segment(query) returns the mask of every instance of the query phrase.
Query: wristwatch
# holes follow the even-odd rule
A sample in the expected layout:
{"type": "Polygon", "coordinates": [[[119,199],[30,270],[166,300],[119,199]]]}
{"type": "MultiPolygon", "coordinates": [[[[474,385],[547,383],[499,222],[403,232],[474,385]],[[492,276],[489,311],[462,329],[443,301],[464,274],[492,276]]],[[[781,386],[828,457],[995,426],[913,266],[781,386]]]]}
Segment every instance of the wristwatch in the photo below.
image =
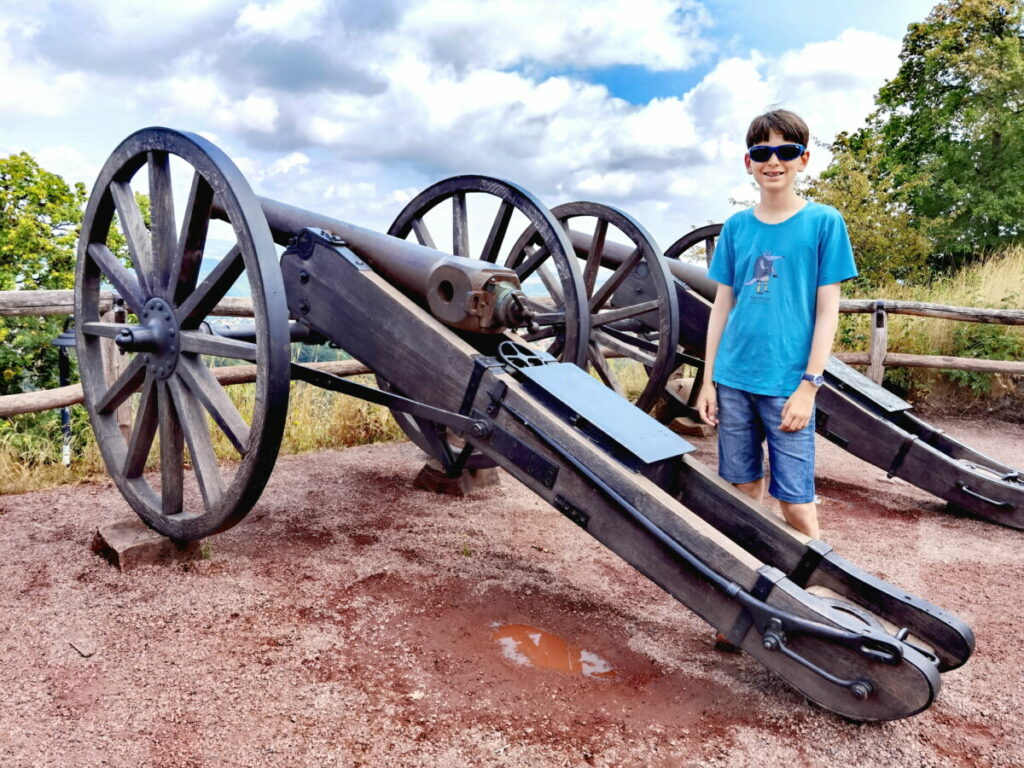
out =
{"type": "Polygon", "coordinates": [[[821,387],[824,383],[824,377],[820,374],[816,374],[804,373],[801,378],[812,383],[812,384],[816,389],[821,387]]]}

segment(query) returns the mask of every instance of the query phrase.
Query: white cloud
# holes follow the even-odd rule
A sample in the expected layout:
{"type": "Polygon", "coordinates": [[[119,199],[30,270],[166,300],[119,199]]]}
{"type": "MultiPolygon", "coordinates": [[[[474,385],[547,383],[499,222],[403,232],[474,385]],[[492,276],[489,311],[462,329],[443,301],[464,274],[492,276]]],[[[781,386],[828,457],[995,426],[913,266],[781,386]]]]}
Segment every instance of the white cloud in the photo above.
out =
{"type": "MultiPolygon", "coordinates": [[[[839,130],[856,128],[870,110],[874,92],[897,67],[898,41],[854,30],[770,58],[753,50],[720,59],[688,93],[635,105],[616,97],[604,86],[586,82],[589,68],[631,64],[651,70],[684,68],[712,55],[709,14],[692,0],[571,0],[409,0],[365,6],[356,0],[227,0],[211,4],[190,0],[156,8],[124,0],[68,5],[60,0],[45,0],[38,6],[25,0],[0,25],[0,103],[7,143],[21,134],[31,152],[51,147],[53,162],[80,170],[101,165],[107,153],[132,129],[155,122],[216,137],[260,191],[306,207],[341,208],[353,223],[388,221],[416,190],[450,174],[483,173],[515,180],[552,205],[585,197],[609,200],[639,218],[665,245],[692,225],[729,214],[728,199],[748,182],[741,166],[744,133],[751,117],[777,102],[804,115],[816,136],[827,141],[839,130]],[[82,44],[62,57],[35,43],[58,34],[60,10],[73,7],[95,30],[104,30],[104,51],[82,44]],[[81,146],[78,158],[58,153],[81,146]]],[[[828,159],[815,149],[811,169],[820,171],[828,159]]]]}
{"type": "Polygon", "coordinates": [[[530,60],[552,65],[579,67],[602,67],[621,64],[642,65],[655,70],[687,68],[710,53],[713,47],[700,34],[711,22],[704,8],[692,0],[633,0],[629,4],[616,0],[514,0],[429,0],[417,3],[403,19],[400,34],[409,41],[421,41],[434,58],[464,67],[510,67],[530,60]]]}
{"type": "Polygon", "coordinates": [[[235,24],[236,28],[244,32],[266,34],[270,34],[281,39],[294,40],[306,40],[315,35],[319,27],[326,8],[324,0],[276,0],[276,2],[259,3],[251,2],[244,7],[239,14],[235,24]]]}

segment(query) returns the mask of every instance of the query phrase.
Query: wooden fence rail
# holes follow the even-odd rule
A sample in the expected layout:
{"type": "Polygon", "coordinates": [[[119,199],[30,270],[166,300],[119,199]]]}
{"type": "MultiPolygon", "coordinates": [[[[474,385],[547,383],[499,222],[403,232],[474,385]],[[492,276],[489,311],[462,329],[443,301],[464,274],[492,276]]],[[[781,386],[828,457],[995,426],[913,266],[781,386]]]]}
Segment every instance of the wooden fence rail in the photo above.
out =
{"type": "MultiPolygon", "coordinates": [[[[880,384],[886,367],[920,367],[1024,375],[1024,362],[988,360],[947,356],[889,353],[887,347],[889,314],[903,314],[971,322],[1024,326],[1024,309],[992,309],[950,306],[923,302],[871,300],[842,300],[839,308],[842,313],[874,313],[869,353],[839,353],[835,356],[847,364],[868,366],[867,375],[880,384]]],[[[32,291],[0,291],[0,316],[48,316],[73,314],[75,293],[71,290],[36,290],[32,291]]],[[[0,397],[0,417],[52,409],[82,402],[81,385],[76,385],[0,397]]],[[[251,298],[224,298],[210,314],[229,317],[253,317],[251,298]]],[[[215,368],[214,373],[224,385],[255,381],[255,365],[215,368]]],[[[312,364],[318,368],[344,376],[368,373],[369,369],[354,360],[312,364]]],[[[113,293],[100,292],[100,312],[113,312],[119,309],[113,293]]],[[[120,359],[119,355],[111,354],[112,359],[120,359]]]]}

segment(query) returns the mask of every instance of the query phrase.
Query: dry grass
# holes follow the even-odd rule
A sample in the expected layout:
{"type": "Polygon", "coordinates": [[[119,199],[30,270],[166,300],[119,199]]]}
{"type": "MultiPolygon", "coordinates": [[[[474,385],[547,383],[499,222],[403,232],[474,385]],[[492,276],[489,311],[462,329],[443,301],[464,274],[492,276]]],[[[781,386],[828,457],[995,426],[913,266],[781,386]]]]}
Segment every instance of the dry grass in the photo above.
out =
{"type": "MultiPolygon", "coordinates": [[[[1024,305],[1024,247],[1013,247],[949,276],[937,278],[928,285],[908,286],[893,282],[852,297],[857,298],[915,301],[979,308],[1019,308],[1024,305]]],[[[976,323],[890,314],[888,348],[892,352],[926,355],[940,355],[1007,360],[1024,360],[1024,327],[976,323]]],[[[918,398],[928,397],[938,400],[1001,397],[1019,388],[1013,377],[929,369],[890,369],[886,373],[886,385],[918,398]]],[[[843,315],[836,344],[836,351],[868,351],[870,339],[870,315],[843,315]]]]}
{"type": "MultiPolygon", "coordinates": [[[[73,462],[69,468],[60,463],[61,432],[55,414],[34,414],[7,420],[0,434],[0,494],[22,493],[67,484],[76,484],[103,479],[107,473],[87,422],[84,407],[74,406],[75,441],[73,462]]],[[[281,454],[297,453],[404,439],[403,434],[386,408],[294,381],[291,386],[288,417],[281,447],[281,454]]],[[[228,387],[227,392],[246,420],[251,420],[255,401],[255,386],[250,384],[228,387]]],[[[216,454],[224,461],[237,460],[238,454],[218,429],[211,428],[216,454]]],[[[157,440],[146,468],[153,471],[158,467],[157,440]]],[[[356,377],[370,384],[371,377],[356,377]]]]}

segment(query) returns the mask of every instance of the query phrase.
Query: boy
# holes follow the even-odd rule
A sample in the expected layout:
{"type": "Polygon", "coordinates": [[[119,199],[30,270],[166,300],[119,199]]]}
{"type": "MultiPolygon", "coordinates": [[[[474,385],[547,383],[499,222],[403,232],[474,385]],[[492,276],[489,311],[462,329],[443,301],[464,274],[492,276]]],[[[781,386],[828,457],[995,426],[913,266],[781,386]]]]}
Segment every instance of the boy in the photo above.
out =
{"type": "Polygon", "coordinates": [[[797,175],[807,167],[809,131],[804,121],[788,110],[772,110],[754,119],[748,129],[745,167],[760,189],[760,201],[754,208],[732,215],[724,225],[707,275],[719,283],[708,326],[703,385],[696,406],[704,422],[718,426],[720,475],[758,503],[763,503],[765,490],[762,444],[767,437],[771,479],[768,492],[779,501],[787,523],[814,539],[819,535],[814,483],[814,402],[831,349],[838,322],[840,283],[857,275],[845,222],[834,208],[800,198],[793,189],[797,175]]]}

